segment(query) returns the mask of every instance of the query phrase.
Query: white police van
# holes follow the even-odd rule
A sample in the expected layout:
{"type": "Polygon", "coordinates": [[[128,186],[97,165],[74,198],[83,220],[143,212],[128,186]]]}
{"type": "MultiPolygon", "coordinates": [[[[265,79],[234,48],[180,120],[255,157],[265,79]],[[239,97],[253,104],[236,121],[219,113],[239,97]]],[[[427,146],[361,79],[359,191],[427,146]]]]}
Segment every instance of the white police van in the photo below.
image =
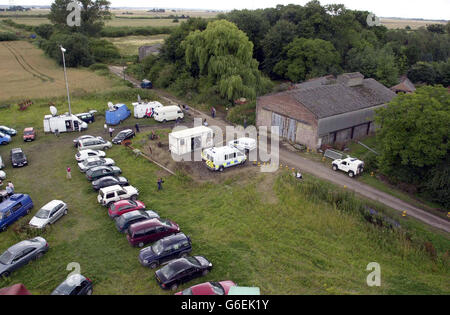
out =
{"type": "Polygon", "coordinates": [[[206,165],[210,170],[223,172],[225,168],[244,164],[247,160],[246,155],[237,149],[233,147],[227,146],[221,147],[215,147],[203,150],[202,154],[202,158],[205,162],[206,165]]]}

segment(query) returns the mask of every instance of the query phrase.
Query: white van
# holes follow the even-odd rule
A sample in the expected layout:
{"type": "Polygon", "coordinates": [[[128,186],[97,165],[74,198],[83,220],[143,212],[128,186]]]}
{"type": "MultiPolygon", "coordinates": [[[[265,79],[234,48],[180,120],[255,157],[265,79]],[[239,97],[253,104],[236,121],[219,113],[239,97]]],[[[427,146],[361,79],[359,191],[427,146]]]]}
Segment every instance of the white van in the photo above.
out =
{"type": "Polygon", "coordinates": [[[139,119],[142,118],[148,118],[153,117],[154,110],[157,108],[160,108],[164,106],[159,102],[157,101],[147,102],[138,102],[132,103],[132,104],[134,108],[134,117],[139,119]]]}
{"type": "Polygon", "coordinates": [[[256,144],[256,140],[252,138],[244,137],[242,138],[241,138],[234,140],[228,142],[228,145],[234,147],[243,152],[247,153],[255,149],[256,149],[257,145],[256,144]]]}
{"type": "Polygon", "coordinates": [[[54,132],[58,131],[59,133],[66,132],[79,131],[85,130],[89,127],[86,122],[84,122],[74,115],[65,114],[67,115],[54,116],[50,115],[45,115],[43,120],[44,128],[44,132],[54,132]]]}
{"type": "Polygon", "coordinates": [[[164,122],[184,118],[184,114],[182,110],[179,106],[175,105],[171,105],[173,106],[165,106],[158,108],[157,107],[154,111],[154,115],[153,116],[156,121],[160,122],[164,122]]]}
{"type": "Polygon", "coordinates": [[[227,146],[221,147],[214,147],[209,149],[205,149],[202,153],[202,158],[205,162],[208,169],[215,171],[223,172],[225,168],[245,164],[247,159],[246,155],[241,152],[237,149],[233,147],[227,146]]]}

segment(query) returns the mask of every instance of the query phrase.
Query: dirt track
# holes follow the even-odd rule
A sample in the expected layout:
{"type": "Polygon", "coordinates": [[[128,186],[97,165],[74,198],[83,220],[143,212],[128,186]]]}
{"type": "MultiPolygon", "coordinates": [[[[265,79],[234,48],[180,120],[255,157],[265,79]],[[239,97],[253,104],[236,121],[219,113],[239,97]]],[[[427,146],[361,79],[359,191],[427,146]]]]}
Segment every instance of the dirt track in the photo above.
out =
{"type": "MultiPolygon", "coordinates": [[[[409,204],[393,196],[378,190],[370,186],[350,178],[342,173],[335,172],[321,164],[300,156],[280,146],[280,163],[284,165],[301,170],[301,172],[308,173],[315,176],[329,181],[340,186],[345,186],[350,190],[360,195],[383,204],[398,211],[407,211],[407,215],[415,218],[436,228],[444,231],[450,233],[450,223],[449,221],[431,214],[424,210],[409,204]]],[[[200,117],[207,120],[209,125],[216,125],[224,129],[231,124],[220,117],[213,118],[207,114],[191,108],[196,117],[200,117]]],[[[174,103],[182,104],[182,102],[164,91],[153,89],[159,96],[174,103]]],[[[122,68],[118,67],[110,66],[110,70],[117,75],[123,77],[122,68]]],[[[139,81],[127,76],[125,78],[139,87],[139,81]]]]}

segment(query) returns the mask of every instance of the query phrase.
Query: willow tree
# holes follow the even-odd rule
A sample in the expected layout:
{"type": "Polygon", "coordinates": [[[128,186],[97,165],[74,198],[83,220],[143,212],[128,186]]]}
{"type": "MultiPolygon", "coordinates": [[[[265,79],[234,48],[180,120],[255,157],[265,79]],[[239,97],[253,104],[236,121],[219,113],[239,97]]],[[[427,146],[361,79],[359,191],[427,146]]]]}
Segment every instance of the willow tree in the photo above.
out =
{"type": "Polygon", "coordinates": [[[190,33],[183,42],[182,46],[185,50],[186,64],[192,76],[199,78],[206,78],[208,83],[215,87],[221,97],[233,102],[237,98],[244,97],[252,99],[258,94],[264,90],[268,83],[267,79],[262,77],[258,69],[258,63],[253,57],[253,44],[244,32],[238,29],[236,25],[225,20],[217,20],[219,21],[210,22],[205,30],[201,31],[198,30],[190,33]]]}

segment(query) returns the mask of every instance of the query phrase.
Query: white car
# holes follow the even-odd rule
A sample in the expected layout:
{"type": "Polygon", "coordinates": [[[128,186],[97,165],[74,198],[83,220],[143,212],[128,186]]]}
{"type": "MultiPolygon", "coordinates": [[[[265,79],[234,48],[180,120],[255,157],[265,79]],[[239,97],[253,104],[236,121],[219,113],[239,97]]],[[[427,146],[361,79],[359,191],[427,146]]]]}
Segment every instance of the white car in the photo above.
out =
{"type": "Polygon", "coordinates": [[[339,170],[343,171],[347,173],[349,177],[353,178],[355,176],[362,173],[364,169],[364,162],[355,158],[349,157],[345,159],[337,159],[332,162],[332,169],[335,171],[339,170]]]}
{"type": "Polygon", "coordinates": [[[139,194],[138,190],[134,187],[130,185],[131,186],[123,186],[116,185],[107,187],[100,189],[97,199],[100,204],[109,208],[113,203],[120,200],[129,199],[135,201],[139,194]]]}
{"type": "Polygon", "coordinates": [[[88,169],[99,166],[113,166],[115,165],[115,161],[113,159],[109,158],[94,157],[90,157],[88,158],[82,162],[78,163],[78,166],[81,172],[86,172],[88,169]]]}
{"type": "Polygon", "coordinates": [[[85,160],[90,157],[105,157],[106,155],[107,154],[103,151],[99,150],[85,149],[87,150],[79,151],[75,156],[75,160],[76,158],[77,162],[81,162],[85,160]]]}
{"type": "Polygon", "coordinates": [[[1,156],[0,157],[0,169],[3,169],[5,166],[1,156]]]}
{"type": "Polygon", "coordinates": [[[58,200],[53,200],[42,207],[30,221],[29,224],[32,227],[41,229],[45,227],[50,224],[54,223],[64,215],[66,215],[68,212],[67,204],[65,202],[58,200]]]}
{"type": "Polygon", "coordinates": [[[0,180],[2,180],[6,179],[6,173],[4,171],[0,171],[0,180]]]}
{"type": "Polygon", "coordinates": [[[245,137],[234,140],[228,142],[228,146],[234,147],[241,151],[246,152],[246,153],[256,149],[257,145],[256,144],[256,140],[252,138],[245,137]]]}

